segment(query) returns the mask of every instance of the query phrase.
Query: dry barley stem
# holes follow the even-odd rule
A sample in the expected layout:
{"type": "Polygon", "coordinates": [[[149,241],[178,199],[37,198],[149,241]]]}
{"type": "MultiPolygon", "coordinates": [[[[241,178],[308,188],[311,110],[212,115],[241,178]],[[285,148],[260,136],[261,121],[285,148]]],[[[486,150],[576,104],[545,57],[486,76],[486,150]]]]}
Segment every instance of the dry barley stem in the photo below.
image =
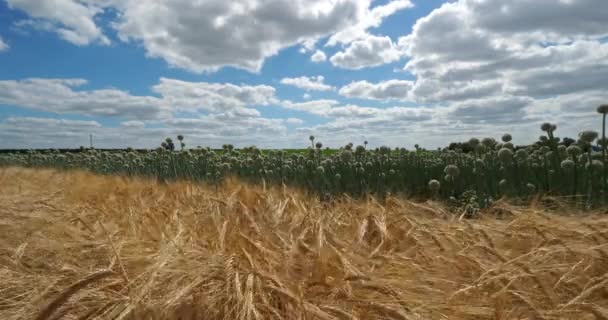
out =
{"type": "Polygon", "coordinates": [[[392,197],[383,205],[374,200],[361,201],[345,198],[328,205],[288,187],[258,187],[232,181],[216,190],[185,182],[159,184],[154,181],[95,176],[87,173],[7,168],[0,170],[0,279],[0,319],[130,319],[208,319],[212,320],[305,319],[512,319],[527,313],[538,319],[573,318],[581,319],[606,318],[605,238],[608,233],[608,217],[600,215],[570,216],[558,214],[549,216],[533,208],[515,207],[503,202],[497,205],[510,213],[498,220],[491,213],[475,220],[456,220],[436,202],[418,204],[392,197]],[[111,272],[92,273],[107,267],[109,259],[115,274],[111,281],[98,281],[111,272]],[[29,307],[54,299],[40,312],[29,307]],[[48,190],[45,185],[54,185],[56,190],[48,190]]]}

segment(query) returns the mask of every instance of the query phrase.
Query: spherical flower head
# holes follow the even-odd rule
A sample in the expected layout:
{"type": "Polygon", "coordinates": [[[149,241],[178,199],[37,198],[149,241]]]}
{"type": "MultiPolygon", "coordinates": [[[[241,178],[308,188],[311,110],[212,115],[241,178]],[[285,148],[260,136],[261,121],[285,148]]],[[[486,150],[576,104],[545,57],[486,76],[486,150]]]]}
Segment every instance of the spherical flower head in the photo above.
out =
{"type": "Polygon", "coordinates": [[[581,141],[591,144],[595,140],[598,138],[598,133],[595,131],[589,130],[587,130],[580,133],[579,132],[579,137],[581,141]]]}
{"type": "Polygon", "coordinates": [[[226,172],[226,171],[230,170],[231,166],[231,164],[229,163],[222,163],[220,167],[222,171],[226,172]]]}
{"type": "Polygon", "coordinates": [[[310,141],[314,141],[315,137],[312,135],[310,135],[309,138],[310,141]]]}
{"type": "Polygon", "coordinates": [[[522,160],[526,160],[528,158],[528,154],[527,150],[523,149],[520,149],[516,151],[515,156],[517,159],[522,160]]]}
{"type": "Polygon", "coordinates": [[[431,192],[436,193],[438,192],[441,186],[440,182],[438,180],[432,179],[434,180],[430,180],[428,184],[428,187],[431,192]]]}
{"type": "Polygon", "coordinates": [[[496,140],[488,137],[489,138],[483,138],[481,143],[488,148],[492,148],[496,143],[496,140]]]}
{"type": "Polygon", "coordinates": [[[393,169],[390,169],[389,171],[389,175],[394,176],[396,173],[397,172],[393,169]]]}
{"type": "Polygon", "coordinates": [[[507,142],[503,144],[503,148],[507,148],[511,150],[514,150],[514,146],[511,142],[507,142]]]}
{"type": "Polygon", "coordinates": [[[508,148],[503,148],[499,150],[498,153],[499,160],[503,163],[507,164],[511,162],[513,158],[513,152],[508,148]]]}
{"type": "Polygon", "coordinates": [[[347,162],[351,161],[352,157],[352,152],[349,150],[343,150],[340,155],[341,160],[345,162],[347,162]]]}
{"type": "Polygon", "coordinates": [[[563,160],[560,165],[563,170],[567,172],[571,172],[574,170],[575,166],[575,162],[569,159],[565,159],[567,160],[563,160]]]}
{"type": "Polygon", "coordinates": [[[366,150],[364,146],[359,145],[359,146],[356,147],[355,152],[355,153],[359,155],[364,154],[366,150]]]}
{"type": "Polygon", "coordinates": [[[388,154],[392,151],[391,150],[388,146],[381,146],[380,149],[380,153],[383,154],[388,154]]]}
{"type": "Polygon", "coordinates": [[[460,172],[459,168],[457,166],[453,165],[449,165],[445,167],[444,172],[445,173],[450,176],[454,178],[458,177],[460,172]]]}
{"type": "Polygon", "coordinates": [[[603,169],[604,165],[602,161],[598,160],[592,160],[592,162],[586,164],[586,169],[588,170],[599,171],[603,169]]]}
{"type": "Polygon", "coordinates": [[[318,166],[316,170],[317,172],[317,174],[321,175],[325,174],[325,168],[322,166],[318,166]]]}
{"type": "Polygon", "coordinates": [[[560,155],[561,153],[562,155],[566,153],[567,149],[568,148],[564,145],[559,145],[558,144],[557,149],[560,155]]]}
{"type": "Polygon", "coordinates": [[[320,142],[317,142],[315,146],[317,149],[321,149],[323,146],[324,145],[320,142]]]}
{"type": "Polygon", "coordinates": [[[183,135],[178,135],[177,138],[180,142],[183,141],[184,137],[183,135]]]}
{"type": "Polygon", "coordinates": [[[539,136],[539,140],[542,142],[547,142],[548,140],[549,139],[545,136],[539,136]]]}
{"type": "Polygon", "coordinates": [[[597,107],[597,112],[601,114],[607,114],[608,112],[608,104],[603,104],[605,105],[601,105],[597,107]]]}
{"type": "Polygon", "coordinates": [[[470,138],[472,139],[469,139],[468,143],[472,148],[476,148],[480,143],[479,139],[475,138],[470,138]]]}
{"type": "Polygon", "coordinates": [[[552,131],[552,129],[553,125],[547,122],[546,122],[542,124],[540,128],[541,128],[542,131],[547,132],[552,131]]]}
{"type": "Polygon", "coordinates": [[[512,140],[512,136],[509,134],[504,134],[502,137],[502,141],[506,143],[506,142],[510,142],[512,140]]]}

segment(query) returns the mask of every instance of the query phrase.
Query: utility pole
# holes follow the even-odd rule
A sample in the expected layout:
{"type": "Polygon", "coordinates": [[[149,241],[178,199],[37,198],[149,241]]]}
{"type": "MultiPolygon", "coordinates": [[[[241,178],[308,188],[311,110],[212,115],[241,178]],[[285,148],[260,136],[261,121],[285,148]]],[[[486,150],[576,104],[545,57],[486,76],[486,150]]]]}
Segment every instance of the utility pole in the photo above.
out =
{"type": "Polygon", "coordinates": [[[90,139],[90,148],[93,149],[93,135],[91,134],[89,135],[90,139]]]}

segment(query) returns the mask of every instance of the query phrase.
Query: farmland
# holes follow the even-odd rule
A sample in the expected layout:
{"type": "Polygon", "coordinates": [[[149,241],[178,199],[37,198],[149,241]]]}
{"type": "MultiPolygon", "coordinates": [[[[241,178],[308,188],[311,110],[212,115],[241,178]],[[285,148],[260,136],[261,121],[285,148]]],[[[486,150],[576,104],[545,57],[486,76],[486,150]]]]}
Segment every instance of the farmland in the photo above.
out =
{"type": "MultiPolygon", "coordinates": [[[[423,199],[440,199],[459,207],[466,207],[467,215],[475,215],[479,209],[489,206],[492,202],[505,197],[517,200],[528,201],[538,195],[558,196],[578,206],[590,208],[603,206],[608,198],[608,171],[604,164],[606,160],[606,139],[604,134],[600,137],[596,131],[582,131],[576,139],[556,137],[556,124],[544,123],[540,128],[542,134],[536,142],[527,146],[516,146],[510,134],[504,134],[499,141],[493,138],[477,138],[439,150],[426,150],[417,146],[414,150],[384,147],[372,149],[367,147],[367,141],[356,147],[352,142],[337,150],[324,149],[322,142],[310,137],[310,148],[302,150],[261,150],[255,147],[236,149],[231,145],[225,145],[219,151],[201,147],[185,149],[185,137],[179,135],[176,142],[169,137],[153,150],[109,150],[82,149],[77,152],[61,152],[54,150],[7,153],[0,154],[0,166],[20,166],[34,168],[85,169],[98,174],[149,177],[163,182],[187,180],[218,186],[229,176],[250,183],[294,186],[325,199],[345,196],[360,198],[370,195],[382,200],[389,195],[423,199]]],[[[605,117],[608,106],[601,106],[597,111],[605,117]]]]}
{"type": "Polygon", "coordinates": [[[308,150],[264,150],[224,145],[222,149],[185,148],[186,137],[167,138],[154,150],[23,150],[0,153],[0,282],[0,318],[5,319],[464,319],[563,318],[608,319],[606,288],[608,221],[604,213],[607,198],[606,137],[594,131],[582,131],[576,140],[556,137],[556,125],[544,123],[538,141],[528,146],[516,146],[508,133],[500,138],[475,138],[437,150],[392,148],[350,144],[331,151],[311,135],[308,150]]]}
{"type": "Polygon", "coordinates": [[[159,183],[153,179],[98,175],[78,170],[12,168],[0,169],[0,318],[5,319],[454,319],[604,319],[608,316],[606,294],[606,248],[608,221],[605,215],[568,209],[547,211],[542,203],[522,207],[498,201],[476,219],[459,219],[437,201],[415,202],[389,196],[381,203],[371,198],[364,200],[342,198],[332,205],[292,188],[228,181],[217,187],[186,181],[159,183]]]}

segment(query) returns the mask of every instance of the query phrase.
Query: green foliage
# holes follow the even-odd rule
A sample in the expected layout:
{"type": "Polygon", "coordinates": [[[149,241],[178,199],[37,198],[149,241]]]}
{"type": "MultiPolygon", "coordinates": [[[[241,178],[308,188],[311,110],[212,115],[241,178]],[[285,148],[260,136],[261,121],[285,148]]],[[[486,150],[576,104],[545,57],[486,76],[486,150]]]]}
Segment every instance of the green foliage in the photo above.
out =
{"type": "Polygon", "coordinates": [[[43,167],[65,169],[86,169],[97,173],[152,177],[164,182],[179,179],[188,179],[217,185],[228,175],[255,183],[274,183],[298,186],[323,196],[345,194],[356,197],[375,195],[382,198],[390,193],[455,201],[462,207],[467,207],[467,216],[475,214],[476,210],[501,197],[515,197],[525,199],[540,193],[573,198],[592,206],[606,203],[608,188],[605,160],[605,148],[598,148],[598,134],[594,131],[583,131],[578,141],[553,137],[557,128],[554,124],[546,123],[540,127],[547,134],[528,147],[515,147],[509,134],[502,135],[501,143],[492,138],[472,138],[464,144],[452,144],[453,148],[448,148],[431,151],[417,147],[412,151],[401,148],[394,149],[384,146],[374,149],[367,148],[367,141],[358,147],[351,143],[337,150],[323,149],[323,144],[311,136],[309,149],[261,150],[253,146],[241,149],[225,143],[219,151],[200,147],[186,150],[183,136],[178,136],[179,152],[171,138],[166,138],[156,150],[128,150],[117,151],[85,149],[63,152],[48,150],[43,152],[11,153],[0,153],[0,166],[43,167]],[[466,145],[466,151],[457,147],[466,145]]]}

